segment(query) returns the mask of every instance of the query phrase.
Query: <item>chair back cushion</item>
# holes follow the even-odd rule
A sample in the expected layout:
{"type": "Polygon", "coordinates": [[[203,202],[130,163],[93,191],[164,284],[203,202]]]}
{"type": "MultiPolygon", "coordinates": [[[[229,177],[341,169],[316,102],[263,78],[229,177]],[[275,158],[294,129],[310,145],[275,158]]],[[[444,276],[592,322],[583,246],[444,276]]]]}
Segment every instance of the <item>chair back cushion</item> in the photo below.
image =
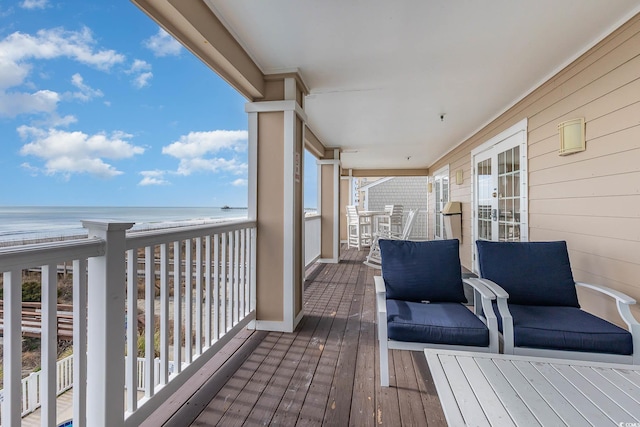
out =
{"type": "Polygon", "coordinates": [[[386,287],[386,298],[400,300],[419,302],[423,301],[436,302],[459,302],[466,303],[462,281],[461,270],[458,248],[459,244],[457,239],[451,240],[425,241],[416,242],[410,241],[380,239],[379,244],[381,256],[382,274],[386,287]]]}
{"type": "Polygon", "coordinates": [[[476,242],[481,277],[491,280],[504,288],[509,295],[509,304],[549,306],[564,306],[579,307],[575,284],[571,270],[566,243],[562,241],[552,242],[503,242],[481,241],[476,242]]]}

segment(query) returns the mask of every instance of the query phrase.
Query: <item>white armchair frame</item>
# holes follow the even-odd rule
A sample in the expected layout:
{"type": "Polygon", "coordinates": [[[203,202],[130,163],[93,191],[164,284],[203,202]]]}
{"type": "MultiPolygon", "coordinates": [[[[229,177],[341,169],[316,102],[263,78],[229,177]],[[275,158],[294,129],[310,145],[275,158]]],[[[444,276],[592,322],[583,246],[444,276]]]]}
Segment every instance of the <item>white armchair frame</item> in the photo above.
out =
{"type": "Polygon", "coordinates": [[[388,352],[392,349],[403,350],[422,351],[426,348],[484,352],[499,353],[499,337],[497,319],[492,308],[492,301],[496,298],[490,289],[476,278],[462,280],[474,289],[474,303],[475,313],[489,329],[489,346],[485,347],[423,343],[419,342],[409,342],[390,340],[387,333],[386,289],[383,276],[374,276],[376,295],[379,349],[380,353],[380,380],[383,387],[389,387],[389,363],[388,352]]]}
{"type": "Polygon", "coordinates": [[[503,354],[510,354],[578,360],[631,364],[640,365],[640,324],[631,313],[630,306],[636,304],[636,300],[625,294],[605,286],[580,282],[575,282],[576,286],[594,290],[615,299],[618,311],[622,319],[626,323],[628,330],[632,335],[633,355],[623,355],[600,353],[518,347],[514,347],[514,340],[513,319],[508,307],[508,293],[499,285],[489,279],[474,279],[482,282],[496,297],[497,306],[502,319],[503,331],[502,335],[503,341],[503,354]]]}

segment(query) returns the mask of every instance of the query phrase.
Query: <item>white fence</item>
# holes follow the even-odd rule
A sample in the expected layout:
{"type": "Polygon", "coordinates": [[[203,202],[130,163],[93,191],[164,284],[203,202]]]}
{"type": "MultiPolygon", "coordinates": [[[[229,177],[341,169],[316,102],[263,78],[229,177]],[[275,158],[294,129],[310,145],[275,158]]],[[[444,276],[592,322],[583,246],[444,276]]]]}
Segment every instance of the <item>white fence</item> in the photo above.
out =
{"type": "Polygon", "coordinates": [[[57,265],[67,262],[73,263],[73,366],[65,368],[63,378],[73,379],[73,425],[87,426],[87,413],[91,414],[91,426],[137,426],[195,373],[241,329],[255,319],[255,221],[231,221],[227,223],[131,233],[126,234],[131,223],[85,222],[89,237],[84,239],[0,248],[0,270],[3,274],[4,304],[3,372],[4,378],[2,424],[6,426],[20,425],[23,407],[29,405],[29,396],[38,395],[43,425],[56,425],[56,397],[58,392],[56,311],[57,265]],[[41,365],[35,393],[28,388],[23,390],[21,374],[21,299],[22,271],[35,267],[41,268],[42,302],[41,365]],[[122,354],[136,355],[143,341],[145,363],[139,365],[136,357],[122,354]],[[138,399],[139,380],[143,382],[144,398],[138,399]],[[160,362],[155,362],[157,352],[160,362]]]}
{"type": "MultiPolygon", "coordinates": [[[[40,371],[30,373],[27,377],[22,379],[22,417],[23,417],[33,412],[41,406],[40,401],[40,371]]],[[[56,372],[56,384],[57,384],[56,397],[73,387],[73,356],[71,355],[57,361],[56,372]]],[[[146,382],[145,375],[146,369],[145,365],[146,361],[144,358],[137,358],[138,371],[137,391],[145,391],[144,387],[146,382]]],[[[159,358],[154,358],[154,370],[157,386],[159,382],[161,364],[159,358]]],[[[169,363],[169,373],[174,373],[174,364],[171,360],[169,363]]],[[[0,403],[4,401],[4,390],[0,390],[0,403]]]]}
{"type": "MultiPolygon", "coordinates": [[[[21,389],[22,393],[21,402],[21,416],[25,416],[40,407],[40,371],[34,372],[21,380],[21,389]]],[[[68,356],[56,362],[56,397],[73,387],[73,356],[68,356]]],[[[0,390],[0,402],[4,402],[4,390],[0,390]]]]}

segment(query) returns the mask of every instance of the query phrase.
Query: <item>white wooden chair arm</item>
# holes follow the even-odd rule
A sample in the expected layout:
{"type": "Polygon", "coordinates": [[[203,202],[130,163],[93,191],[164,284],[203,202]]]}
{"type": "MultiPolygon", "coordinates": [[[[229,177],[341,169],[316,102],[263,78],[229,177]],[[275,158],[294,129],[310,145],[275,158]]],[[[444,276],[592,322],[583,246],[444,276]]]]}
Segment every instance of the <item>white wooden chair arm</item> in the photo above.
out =
{"type": "Polygon", "coordinates": [[[607,295],[615,299],[619,302],[625,304],[636,304],[636,300],[633,298],[623,293],[605,286],[580,282],[575,282],[576,286],[578,286],[594,290],[607,295]]]}
{"type": "Polygon", "coordinates": [[[633,354],[633,364],[640,364],[640,324],[635,318],[631,312],[630,306],[637,303],[635,299],[623,293],[602,285],[591,284],[582,282],[576,282],[576,286],[578,286],[594,290],[609,296],[615,299],[618,311],[622,319],[626,324],[629,331],[632,335],[634,353],[633,354]]]}
{"type": "Polygon", "coordinates": [[[490,290],[480,279],[474,278],[467,278],[462,281],[473,287],[482,297],[487,298],[491,300],[497,299],[495,293],[490,290]]]}
{"type": "Polygon", "coordinates": [[[386,289],[383,277],[381,276],[374,276],[374,280],[376,295],[380,294],[384,297],[386,293],[386,289]]]}
{"type": "Polygon", "coordinates": [[[514,354],[514,341],[513,320],[508,307],[508,293],[500,286],[491,280],[484,278],[477,279],[478,280],[493,292],[496,297],[496,301],[500,315],[502,319],[502,332],[504,343],[504,348],[503,352],[506,354],[514,354]]]}
{"type": "Polygon", "coordinates": [[[379,318],[380,316],[384,319],[385,327],[386,329],[386,290],[384,280],[381,276],[374,276],[374,280],[376,293],[376,299],[377,311],[379,318]]]}
{"type": "Polygon", "coordinates": [[[475,289],[474,296],[475,299],[479,294],[481,297],[481,305],[482,313],[478,312],[480,308],[475,300],[474,303],[476,315],[483,316],[486,321],[490,336],[490,351],[494,353],[499,353],[499,333],[498,329],[497,318],[493,309],[492,301],[496,299],[495,295],[480,279],[474,278],[467,278],[462,281],[475,289]]]}
{"type": "Polygon", "coordinates": [[[495,295],[497,299],[503,298],[504,299],[508,299],[509,296],[507,292],[500,286],[494,282],[488,279],[484,278],[477,278],[479,279],[474,279],[479,281],[485,286],[495,295]]]}

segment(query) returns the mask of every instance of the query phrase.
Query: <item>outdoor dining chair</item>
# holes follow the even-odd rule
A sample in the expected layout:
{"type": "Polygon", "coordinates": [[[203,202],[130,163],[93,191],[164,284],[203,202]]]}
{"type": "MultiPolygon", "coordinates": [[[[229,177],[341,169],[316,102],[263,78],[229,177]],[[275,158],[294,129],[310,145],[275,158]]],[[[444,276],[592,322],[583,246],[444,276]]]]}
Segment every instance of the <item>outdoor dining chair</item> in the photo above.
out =
{"type": "Polygon", "coordinates": [[[374,276],[376,298],[380,360],[380,380],[382,386],[389,386],[389,349],[421,351],[427,348],[462,350],[497,353],[499,340],[496,316],[492,309],[492,301],[495,297],[490,290],[476,279],[464,279],[474,290],[474,298],[476,302],[476,314],[463,304],[467,302],[464,292],[459,255],[459,240],[418,241],[390,240],[381,239],[379,243],[382,263],[382,276],[374,276]],[[483,311],[485,316],[479,314],[483,311]]]}
{"type": "Polygon", "coordinates": [[[570,359],[636,364],[640,363],[640,325],[631,313],[630,307],[636,300],[615,290],[599,285],[575,282],[572,274],[566,242],[506,242],[476,241],[481,279],[495,294],[499,326],[504,339],[504,353],[570,359]],[[616,300],[618,311],[629,330],[624,329],[585,311],[580,308],[576,287],[586,288],[599,292],[616,300]]]}
{"type": "Polygon", "coordinates": [[[384,233],[402,233],[403,227],[403,221],[404,209],[403,205],[394,204],[392,205],[385,205],[385,209],[386,215],[385,215],[378,219],[377,232],[384,233]]]}
{"type": "Polygon", "coordinates": [[[380,239],[404,240],[408,240],[411,234],[417,215],[416,216],[417,210],[409,210],[402,232],[398,233],[390,231],[380,231],[374,234],[369,253],[365,259],[364,264],[374,268],[380,269],[381,265],[380,248],[378,243],[380,239]]]}
{"type": "Polygon", "coordinates": [[[358,214],[358,207],[354,205],[346,205],[347,215],[348,244],[348,248],[355,247],[359,250],[366,246],[370,246],[372,239],[372,229],[373,225],[370,217],[363,217],[358,214]]]}

